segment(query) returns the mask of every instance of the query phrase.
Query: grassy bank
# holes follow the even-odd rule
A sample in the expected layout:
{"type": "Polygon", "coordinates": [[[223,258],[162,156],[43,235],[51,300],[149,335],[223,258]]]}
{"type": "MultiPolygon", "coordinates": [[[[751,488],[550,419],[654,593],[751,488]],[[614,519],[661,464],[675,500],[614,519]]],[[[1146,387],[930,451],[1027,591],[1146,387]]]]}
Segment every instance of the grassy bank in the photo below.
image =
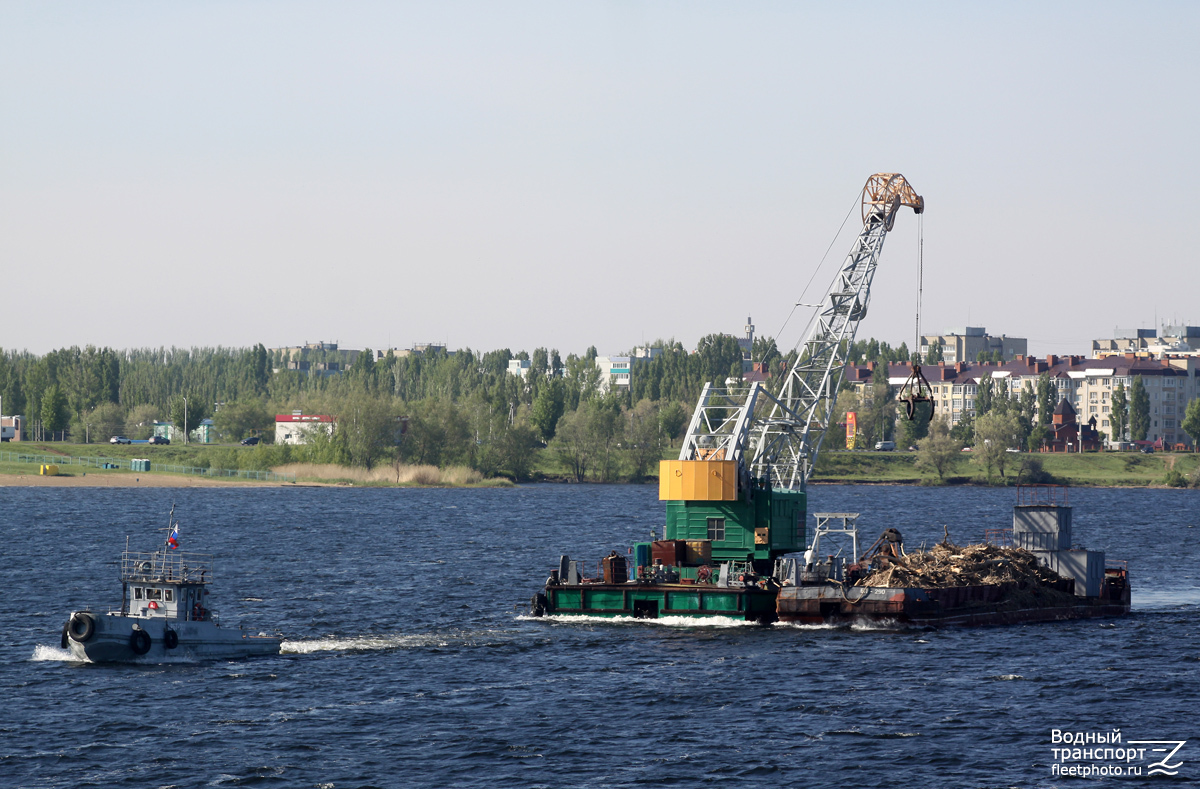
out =
{"type": "MultiPolygon", "coordinates": [[[[1033,458],[1041,462],[1043,470],[1056,482],[1076,486],[1140,487],[1165,485],[1169,470],[1173,469],[1186,478],[1194,479],[1200,464],[1200,454],[1157,453],[1149,455],[1132,452],[1108,452],[1076,454],[1010,454],[1005,482],[995,472],[990,484],[1012,483],[1026,459],[1033,458]]],[[[907,452],[836,452],[823,452],[812,482],[919,484],[939,484],[936,474],[919,471],[915,466],[916,454],[907,452]]],[[[984,468],[971,461],[971,453],[963,453],[946,473],[946,484],[989,484],[984,468]]]]}
{"type": "MultiPolygon", "coordinates": [[[[273,465],[271,448],[209,445],[117,445],[19,442],[3,444],[4,452],[51,460],[55,457],[90,458],[110,461],[117,467],[113,469],[64,464],[59,465],[59,477],[164,477],[184,479],[204,478],[219,482],[223,478],[215,474],[216,469],[243,469],[251,471],[271,471],[277,474],[295,475],[295,483],[388,487],[503,487],[513,484],[505,479],[486,479],[474,469],[458,466],[441,469],[429,465],[387,464],[368,469],[327,464],[293,463],[273,465]],[[156,468],[161,465],[185,466],[214,469],[214,476],[173,473],[156,468]],[[131,471],[130,459],[145,458],[151,460],[151,471],[131,471]]],[[[40,462],[14,461],[0,457],[0,474],[18,476],[38,476],[40,462]]]]}
{"type": "MultiPolygon", "coordinates": [[[[961,453],[940,483],[934,473],[920,471],[915,467],[916,454],[908,452],[836,451],[824,450],[812,479],[814,483],[936,484],[1011,485],[1028,459],[1040,463],[1049,481],[1076,486],[1141,487],[1165,485],[1172,470],[1191,482],[1200,474],[1200,455],[1184,453],[1157,453],[1117,452],[1074,454],[1009,454],[1005,480],[994,474],[990,483],[984,469],[972,461],[972,453],[961,453]]],[[[36,454],[111,458],[120,467],[115,470],[86,469],[86,474],[128,474],[130,458],[149,458],[152,463],[257,470],[296,474],[296,482],[364,486],[423,487],[502,486],[512,484],[505,479],[484,479],[477,471],[464,467],[445,468],[387,464],[371,469],[301,463],[278,463],[274,448],[209,445],[129,445],[42,443],[3,444],[6,451],[36,454]]],[[[533,467],[534,480],[571,481],[570,471],[555,453],[545,449],[535,452],[533,467]]],[[[0,474],[37,474],[36,464],[0,461],[0,474]]],[[[665,450],[664,458],[676,458],[678,446],[665,450]]],[[[80,476],[82,470],[66,466],[63,473],[80,476]]],[[[618,470],[614,482],[626,481],[623,470],[618,470]]]]}

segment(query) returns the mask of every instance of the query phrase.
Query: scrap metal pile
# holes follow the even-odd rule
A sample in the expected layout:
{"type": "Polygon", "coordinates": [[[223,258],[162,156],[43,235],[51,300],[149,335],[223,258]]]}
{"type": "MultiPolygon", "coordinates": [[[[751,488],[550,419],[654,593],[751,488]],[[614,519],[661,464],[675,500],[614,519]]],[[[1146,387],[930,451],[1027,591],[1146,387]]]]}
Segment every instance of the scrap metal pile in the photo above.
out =
{"type": "Polygon", "coordinates": [[[855,586],[941,588],[986,585],[1016,584],[1020,588],[1054,585],[1061,580],[1057,574],[1039,564],[1033,554],[1023,549],[986,544],[959,546],[952,543],[947,539],[928,550],[920,550],[900,555],[878,555],[872,562],[871,572],[856,582],[855,586]]]}

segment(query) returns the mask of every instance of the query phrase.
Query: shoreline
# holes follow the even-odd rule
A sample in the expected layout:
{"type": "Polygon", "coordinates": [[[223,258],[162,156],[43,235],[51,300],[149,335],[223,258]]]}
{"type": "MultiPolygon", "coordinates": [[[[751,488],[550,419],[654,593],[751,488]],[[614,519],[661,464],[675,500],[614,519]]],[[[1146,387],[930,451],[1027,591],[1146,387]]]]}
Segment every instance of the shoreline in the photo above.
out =
{"type": "MultiPolygon", "coordinates": [[[[580,483],[564,479],[550,478],[506,485],[460,486],[432,485],[379,485],[309,480],[293,482],[247,480],[234,478],[220,479],[157,474],[151,472],[139,475],[98,473],[70,475],[44,476],[34,473],[0,473],[0,487],[109,487],[132,488],[144,487],[159,488],[222,488],[344,487],[363,488],[390,487],[402,488],[491,487],[515,487],[532,484],[591,485],[596,484],[657,485],[657,481],[600,483],[591,481],[580,483]]],[[[839,479],[810,480],[809,486],[840,485],[903,486],[935,488],[975,487],[984,488],[1011,488],[1015,485],[991,484],[975,480],[941,484],[915,480],[887,480],[867,478],[843,478],[839,479]]],[[[1144,489],[1185,490],[1189,488],[1176,488],[1159,483],[1127,484],[1100,484],[1070,481],[1061,484],[1078,488],[1144,489]]]]}
{"type": "Polygon", "coordinates": [[[317,483],[271,482],[231,478],[227,479],[215,479],[202,477],[190,478],[149,473],[140,475],[112,474],[95,473],[91,474],[46,476],[35,474],[0,474],[0,487],[151,487],[155,488],[170,487],[267,487],[272,488],[288,486],[321,486],[317,483]]]}

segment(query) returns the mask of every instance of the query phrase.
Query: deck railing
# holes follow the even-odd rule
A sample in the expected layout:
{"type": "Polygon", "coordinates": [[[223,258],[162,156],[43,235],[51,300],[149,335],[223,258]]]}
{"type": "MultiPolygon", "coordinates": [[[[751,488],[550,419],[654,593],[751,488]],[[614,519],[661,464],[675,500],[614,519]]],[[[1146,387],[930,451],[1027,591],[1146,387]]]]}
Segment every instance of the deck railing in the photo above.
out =
{"type": "Polygon", "coordinates": [[[1069,505],[1069,488],[1065,485],[1028,484],[1017,486],[1018,506],[1045,505],[1064,506],[1069,505]]]}
{"type": "Polygon", "coordinates": [[[141,552],[126,551],[121,554],[120,577],[122,581],[144,582],[197,583],[211,583],[213,576],[213,555],[189,552],[165,551],[141,552]]]}

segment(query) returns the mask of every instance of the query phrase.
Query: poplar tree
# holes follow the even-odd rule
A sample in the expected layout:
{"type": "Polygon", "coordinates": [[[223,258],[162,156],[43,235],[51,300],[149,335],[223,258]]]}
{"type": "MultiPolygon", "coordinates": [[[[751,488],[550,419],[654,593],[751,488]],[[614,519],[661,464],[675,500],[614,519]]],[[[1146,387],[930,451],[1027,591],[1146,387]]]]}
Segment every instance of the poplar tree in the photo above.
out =
{"type": "Polygon", "coordinates": [[[1129,414],[1129,406],[1127,394],[1123,382],[1119,382],[1113,394],[1110,417],[1111,433],[1112,440],[1117,442],[1125,440],[1126,430],[1128,426],[1129,414]]]}
{"type": "Polygon", "coordinates": [[[1144,386],[1142,376],[1135,376],[1133,380],[1130,393],[1129,414],[1129,419],[1131,439],[1135,441],[1145,440],[1150,426],[1149,398],[1144,386]]]}

